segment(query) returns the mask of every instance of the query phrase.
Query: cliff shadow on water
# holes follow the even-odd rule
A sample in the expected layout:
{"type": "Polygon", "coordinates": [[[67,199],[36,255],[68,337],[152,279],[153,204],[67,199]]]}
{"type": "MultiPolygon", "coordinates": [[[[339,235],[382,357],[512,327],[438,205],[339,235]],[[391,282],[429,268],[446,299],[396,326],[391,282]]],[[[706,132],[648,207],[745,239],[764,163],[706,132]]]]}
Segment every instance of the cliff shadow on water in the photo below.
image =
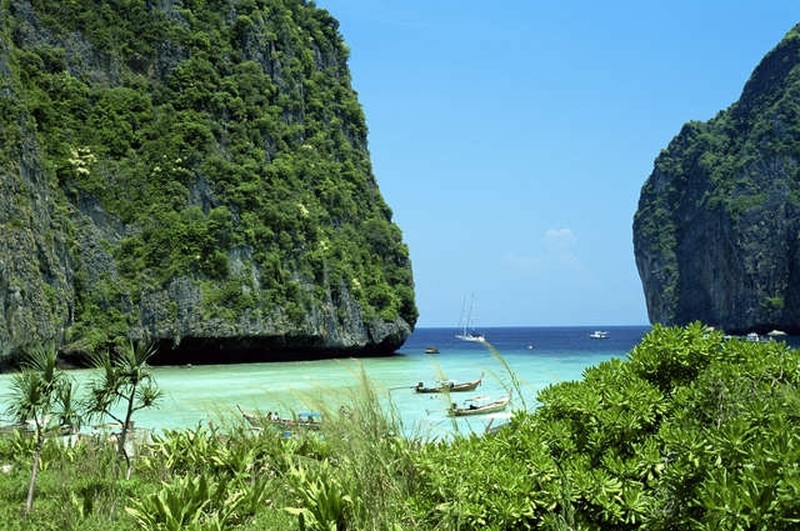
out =
{"type": "Polygon", "coordinates": [[[374,345],[367,348],[328,348],[320,341],[314,341],[306,337],[247,337],[245,338],[223,339],[187,338],[176,347],[172,341],[166,340],[159,341],[157,352],[150,361],[154,365],[219,364],[302,361],[338,358],[359,358],[392,356],[399,347],[392,343],[385,345],[374,345]]]}

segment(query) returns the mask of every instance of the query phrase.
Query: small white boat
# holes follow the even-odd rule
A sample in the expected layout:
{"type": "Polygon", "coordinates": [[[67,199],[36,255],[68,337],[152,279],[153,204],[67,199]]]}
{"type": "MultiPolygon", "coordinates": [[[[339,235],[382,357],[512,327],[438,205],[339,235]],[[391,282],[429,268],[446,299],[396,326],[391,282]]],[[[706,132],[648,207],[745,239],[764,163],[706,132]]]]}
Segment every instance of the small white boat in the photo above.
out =
{"type": "Polygon", "coordinates": [[[751,332],[746,335],[746,340],[752,342],[758,342],[762,341],[762,339],[760,335],[755,332],[751,332]]]}
{"type": "Polygon", "coordinates": [[[609,335],[607,331],[601,330],[596,330],[589,334],[589,338],[596,339],[608,339],[609,335]]]}
{"type": "Polygon", "coordinates": [[[484,334],[467,332],[460,334],[456,335],[456,338],[466,341],[473,342],[485,342],[485,338],[484,334]]]}
{"type": "Polygon", "coordinates": [[[468,304],[465,298],[463,305],[460,326],[462,332],[454,336],[458,339],[470,342],[478,342],[482,343],[486,341],[485,336],[472,328],[472,324],[473,314],[475,306],[474,297],[471,297],[468,304]]]}

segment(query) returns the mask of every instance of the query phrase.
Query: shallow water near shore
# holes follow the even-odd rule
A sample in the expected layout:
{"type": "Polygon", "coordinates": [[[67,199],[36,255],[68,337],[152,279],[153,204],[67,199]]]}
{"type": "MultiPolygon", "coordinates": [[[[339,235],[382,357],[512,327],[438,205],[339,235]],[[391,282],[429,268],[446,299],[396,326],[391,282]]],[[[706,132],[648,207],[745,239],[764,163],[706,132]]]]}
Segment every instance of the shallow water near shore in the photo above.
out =
{"type": "MultiPolygon", "coordinates": [[[[535,327],[489,328],[482,331],[501,356],[496,356],[486,345],[458,340],[454,328],[424,328],[416,330],[397,354],[388,357],[289,362],[169,367],[154,367],[155,378],[164,395],[156,409],[138,411],[134,417],[137,427],[156,431],[173,428],[191,428],[212,422],[218,425],[239,417],[236,404],[247,410],[276,411],[283,416],[302,411],[335,410],[357,393],[364,393],[364,376],[385,407],[393,407],[407,435],[434,438],[446,437],[456,433],[483,432],[490,418],[485,416],[450,419],[446,413],[451,400],[460,406],[477,397],[499,398],[511,394],[512,401],[508,411],[536,408],[536,393],[552,383],[580,379],[585,368],[615,357],[623,358],[640,340],[649,326],[605,327],[609,334],[608,339],[591,339],[591,327],[535,327]],[[473,392],[428,395],[415,393],[412,388],[420,381],[429,386],[446,379],[462,381],[476,379],[482,372],[484,376],[483,384],[473,392]],[[436,347],[440,353],[426,354],[427,347],[436,347]]],[[[0,410],[6,410],[11,374],[0,375],[0,410]]],[[[69,372],[80,383],[92,377],[90,369],[69,372]]],[[[2,425],[10,420],[2,417],[2,425]]]]}

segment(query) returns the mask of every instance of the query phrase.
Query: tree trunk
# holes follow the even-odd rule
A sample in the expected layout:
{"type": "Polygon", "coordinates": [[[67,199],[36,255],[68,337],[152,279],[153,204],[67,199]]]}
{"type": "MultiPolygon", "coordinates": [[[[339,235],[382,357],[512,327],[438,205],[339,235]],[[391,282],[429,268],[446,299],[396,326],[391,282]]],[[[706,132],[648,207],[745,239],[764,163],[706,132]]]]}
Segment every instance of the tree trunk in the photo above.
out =
{"type": "Polygon", "coordinates": [[[35,484],[37,478],[40,458],[41,450],[42,450],[44,437],[43,438],[42,428],[37,425],[36,434],[36,444],[32,466],[26,502],[26,514],[30,513],[32,509],[35,484]]]}
{"type": "Polygon", "coordinates": [[[129,428],[132,428],[131,423],[131,419],[133,411],[133,405],[135,397],[136,385],[134,385],[129,398],[128,401],[126,414],[123,425],[121,430],[118,449],[125,459],[126,465],[126,479],[130,479],[132,471],[131,460],[125,447],[127,441],[129,428]]]}

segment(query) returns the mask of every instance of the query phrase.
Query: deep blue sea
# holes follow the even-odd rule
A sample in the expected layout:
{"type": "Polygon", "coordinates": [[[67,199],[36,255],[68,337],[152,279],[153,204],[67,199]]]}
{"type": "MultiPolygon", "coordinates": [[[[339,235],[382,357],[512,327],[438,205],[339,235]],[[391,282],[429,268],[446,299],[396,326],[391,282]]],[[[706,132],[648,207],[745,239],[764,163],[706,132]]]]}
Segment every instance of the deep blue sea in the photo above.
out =
{"type": "MultiPolygon", "coordinates": [[[[451,399],[461,406],[471,399],[483,397],[497,398],[511,393],[511,411],[536,408],[536,394],[546,386],[562,381],[579,379],[586,368],[613,357],[625,357],[650,328],[642,326],[608,326],[608,339],[592,339],[588,336],[596,327],[525,327],[487,328],[480,330],[500,354],[495,354],[485,345],[456,339],[456,328],[420,328],[415,331],[396,355],[376,358],[178,367],[158,367],[154,369],[155,379],[165,394],[158,408],[138,412],[135,417],[137,427],[155,430],[170,428],[189,428],[210,422],[219,424],[238,417],[236,404],[250,410],[277,411],[285,416],[297,411],[335,409],[363,391],[365,379],[386,407],[396,413],[407,433],[428,438],[448,436],[455,432],[483,431],[487,422],[485,417],[451,419],[446,413],[451,399]],[[418,381],[430,386],[438,380],[473,380],[482,373],[484,384],[473,392],[448,395],[420,395],[411,389],[418,381]],[[427,347],[437,347],[439,354],[425,354],[427,347]]],[[[0,374],[0,411],[5,410],[11,375],[0,374]]],[[[92,370],[71,371],[76,380],[83,382],[93,377],[92,370]]]]}
{"type": "MultiPolygon", "coordinates": [[[[563,326],[559,327],[497,327],[481,329],[487,340],[503,354],[521,353],[554,356],[617,355],[628,352],[650,330],[648,326],[574,327],[563,326]],[[607,339],[600,340],[590,338],[590,334],[598,328],[609,332],[607,339]]],[[[457,339],[458,330],[454,328],[422,328],[415,331],[400,350],[402,354],[412,355],[422,352],[429,346],[436,346],[442,354],[481,351],[481,346],[457,339]]]]}

